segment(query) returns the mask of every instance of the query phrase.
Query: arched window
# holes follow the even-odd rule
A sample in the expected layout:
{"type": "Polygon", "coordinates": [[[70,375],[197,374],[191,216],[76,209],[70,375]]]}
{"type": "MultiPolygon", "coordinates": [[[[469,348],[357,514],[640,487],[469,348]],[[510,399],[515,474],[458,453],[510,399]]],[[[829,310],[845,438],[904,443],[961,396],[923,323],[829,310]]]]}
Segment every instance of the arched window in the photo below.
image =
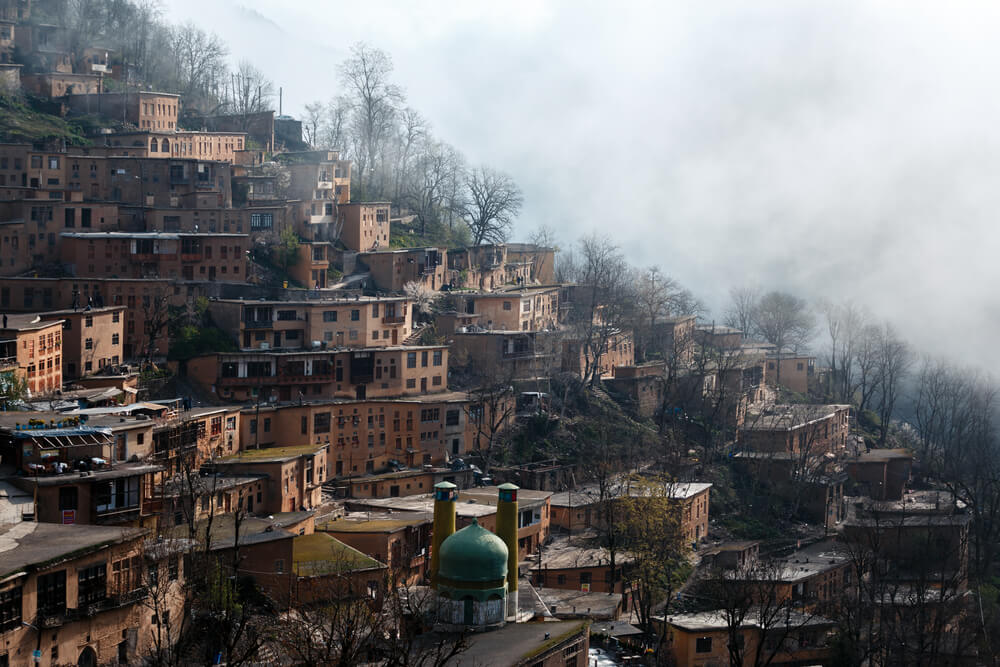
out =
{"type": "Polygon", "coordinates": [[[150,151],[153,152],[158,152],[158,142],[156,138],[152,138],[150,144],[150,151]]]}
{"type": "Polygon", "coordinates": [[[168,139],[164,138],[162,141],[162,152],[169,152],[170,147],[168,139]]]}

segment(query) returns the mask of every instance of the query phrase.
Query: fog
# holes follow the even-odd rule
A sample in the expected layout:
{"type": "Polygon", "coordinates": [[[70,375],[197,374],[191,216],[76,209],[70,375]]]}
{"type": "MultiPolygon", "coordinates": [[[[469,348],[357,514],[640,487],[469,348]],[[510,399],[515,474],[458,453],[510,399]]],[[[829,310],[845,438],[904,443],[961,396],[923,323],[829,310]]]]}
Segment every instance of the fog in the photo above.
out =
{"type": "Polygon", "coordinates": [[[790,291],[809,298],[853,298],[892,321],[918,349],[942,351],[994,371],[1000,360],[993,338],[1000,318],[997,212],[1000,208],[1000,85],[1000,8],[990,3],[767,2],[657,3],[508,2],[504,3],[321,3],[310,0],[168,1],[164,11],[170,21],[192,20],[227,40],[233,59],[249,58],[284,90],[284,112],[297,116],[305,103],[337,94],[336,66],[359,39],[390,52],[410,105],[424,113],[438,136],[459,148],[472,163],[488,163],[514,175],[526,194],[516,236],[523,240],[540,223],[554,228],[564,245],[592,230],[613,236],[637,265],[659,264],[721,315],[730,285],[751,284],[790,291]]]}

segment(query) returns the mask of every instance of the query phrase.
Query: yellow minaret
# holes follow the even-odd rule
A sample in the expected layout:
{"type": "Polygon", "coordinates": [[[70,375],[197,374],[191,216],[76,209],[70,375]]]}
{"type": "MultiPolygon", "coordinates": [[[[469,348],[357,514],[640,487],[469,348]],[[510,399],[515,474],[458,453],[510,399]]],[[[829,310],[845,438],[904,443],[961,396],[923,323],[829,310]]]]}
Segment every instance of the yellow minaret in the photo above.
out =
{"type": "Polygon", "coordinates": [[[458,495],[457,485],[444,481],[434,485],[434,509],[430,577],[432,587],[436,587],[440,560],[439,559],[440,547],[444,540],[455,532],[456,520],[456,503],[458,495]]]}
{"type": "Polygon", "coordinates": [[[506,615],[508,619],[516,619],[518,600],[518,508],[517,493],[519,487],[510,483],[506,483],[499,486],[499,493],[496,524],[497,536],[501,538],[508,548],[507,607],[506,615]]]}

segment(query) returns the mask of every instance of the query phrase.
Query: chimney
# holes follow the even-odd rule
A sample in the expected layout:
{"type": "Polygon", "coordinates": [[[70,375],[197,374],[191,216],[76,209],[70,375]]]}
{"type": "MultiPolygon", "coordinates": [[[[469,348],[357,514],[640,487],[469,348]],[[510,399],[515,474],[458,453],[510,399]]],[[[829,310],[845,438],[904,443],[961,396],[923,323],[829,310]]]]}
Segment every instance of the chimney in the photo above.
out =
{"type": "Polygon", "coordinates": [[[508,620],[516,620],[518,604],[518,508],[517,493],[519,487],[509,482],[498,486],[499,492],[497,509],[496,528],[497,535],[504,541],[508,549],[507,604],[506,616],[508,620]]]}
{"type": "Polygon", "coordinates": [[[430,576],[432,587],[436,588],[439,565],[439,558],[440,546],[446,538],[455,532],[456,518],[456,503],[458,494],[457,485],[444,481],[434,485],[434,508],[430,576]]]}

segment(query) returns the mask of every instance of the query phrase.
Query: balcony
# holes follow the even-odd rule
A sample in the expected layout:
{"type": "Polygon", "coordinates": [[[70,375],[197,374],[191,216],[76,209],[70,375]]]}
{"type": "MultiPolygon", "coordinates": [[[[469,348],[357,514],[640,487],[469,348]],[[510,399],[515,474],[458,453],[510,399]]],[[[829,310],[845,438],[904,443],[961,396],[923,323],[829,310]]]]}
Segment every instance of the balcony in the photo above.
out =
{"type": "Polygon", "coordinates": [[[323,374],[304,375],[298,374],[287,374],[283,373],[275,378],[275,381],[284,384],[295,384],[322,383],[331,382],[333,378],[331,373],[323,374]]]}
{"type": "Polygon", "coordinates": [[[318,180],[317,182],[316,189],[323,190],[332,190],[334,187],[334,182],[327,180],[318,180]]]}
{"type": "Polygon", "coordinates": [[[333,223],[335,220],[335,216],[331,214],[332,215],[309,215],[309,224],[324,224],[333,223]]]}
{"type": "Polygon", "coordinates": [[[223,377],[217,378],[216,384],[219,386],[253,386],[269,384],[275,380],[275,376],[256,376],[254,377],[223,377]]]}
{"type": "Polygon", "coordinates": [[[405,316],[391,316],[387,315],[382,318],[382,323],[388,325],[404,324],[406,320],[405,316]]]}
{"type": "Polygon", "coordinates": [[[243,323],[244,329],[269,329],[273,328],[273,322],[270,320],[254,320],[250,321],[246,321],[243,323]]]}

